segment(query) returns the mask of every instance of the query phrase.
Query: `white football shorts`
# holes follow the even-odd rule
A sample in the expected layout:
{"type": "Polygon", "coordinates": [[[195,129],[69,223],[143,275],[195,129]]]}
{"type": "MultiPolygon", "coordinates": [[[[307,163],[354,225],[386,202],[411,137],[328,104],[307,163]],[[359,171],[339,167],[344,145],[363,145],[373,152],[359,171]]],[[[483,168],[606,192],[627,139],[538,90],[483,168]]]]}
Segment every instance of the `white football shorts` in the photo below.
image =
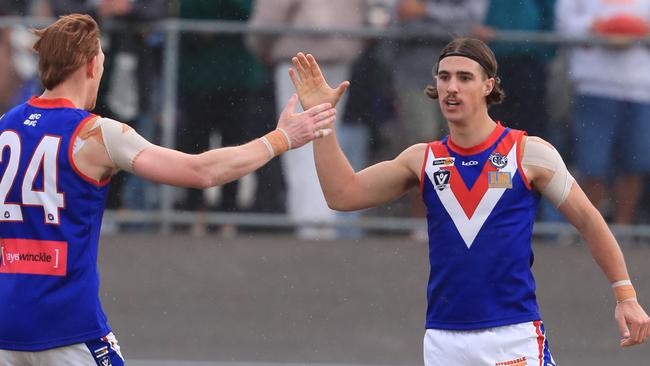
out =
{"type": "Polygon", "coordinates": [[[36,352],[0,350],[0,365],[5,366],[124,366],[124,360],[121,354],[119,345],[113,333],[110,333],[106,336],[92,341],[36,352]]]}
{"type": "Polygon", "coordinates": [[[550,353],[542,321],[535,321],[512,325],[476,330],[465,331],[434,329],[427,329],[424,338],[424,366],[557,366],[550,353]]]}

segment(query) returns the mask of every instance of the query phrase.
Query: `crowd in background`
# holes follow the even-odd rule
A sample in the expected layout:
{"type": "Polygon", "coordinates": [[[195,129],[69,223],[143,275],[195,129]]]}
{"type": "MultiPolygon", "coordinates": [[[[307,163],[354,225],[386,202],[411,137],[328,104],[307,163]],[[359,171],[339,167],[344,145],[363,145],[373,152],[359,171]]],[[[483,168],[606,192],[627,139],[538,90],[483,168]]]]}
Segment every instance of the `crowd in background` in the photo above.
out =
{"type": "MultiPolygon", "coordinates": [[[[127,31],[105,33],[102,42],[106,58],[105,73],[96,113],[128,123],[150,141],[160,143],[163,33],[129,27],[131,23],[168,18],[239,21],[257,25],[327,28],[398,27],[405,30],[436,29],[451,37],[472,36],[488,42],[498,58],[500,77],[507,96],[503,104],[489,109],[492,117],[507,126],[525,130],[556,145],[592,201],[611,222],[622,224],[648,224],[650,218],[644,193],[650,161],[646,145],[650,138],[650,49],[626,40],[621,36],[646,37],[650,20],[650,0],[617,2],[596,0],[138,0],[0,0],[0,16],[11,15],[55,16],[75,12],[92,14],[100,23],[109,19],[127,22],[127,31]],[[562,35],[615,37],[615,44],[565,47],[531,42],[506,43],[494,41],[501,31],[557,32],[562,35]]],[[[292,55],[299,51],[314,53],[331,85],[351,79],[351,88],[338,107],[337,136],[355,170],[378,160],[390,159],[410,144],[434,140],[444,135],[447,126],[435,102],[426,97],[422,91],[432,83],[432,67],[444,42],[418,37],[401,41],[344,37],[308,37],[293,35],[185,33],[181,37],[178,90],[177,148],[188,153],[199,153],[210,147],[236,145],[274,129],[278,113],[294,91],[287,73],[292,55]]],[[[325,223],[344,216],[327,208],[318,184],[310,144],[276,159],[255,173],[253,188],[240,182],[229,183],[216,195],[192,189],[177,195],[177,209],[197,211],[288,213],[291,217],[325,223]],[[241,199],[247,188],[252,200],[241,199]]],[[[0,29],[0,113],[40,92],[30,33],[25,27],[0,29]]],[[[119,175],[114,178],[108,207],[128,209],[155,209],[157,190],[136,177],[119,175]]],[[[364,233],[357,229],[335,230],[327,226],[309,225],[297,229],[297,235],[304,238],[358,237],[364,233]]],[[[417,193],[373,214],[423,216],[424,209],[417,193]]],[[[547,204],[541,212],[541,220],[557,220],[557,212],[547,204]]],[[[208,229],[199,222],[192,229],[198,236],[208,229]]],[[[237,228],[224,227],[230,234],[237,228]]],[[[427,233],[413,233],[418,238],[427,233]]]]}

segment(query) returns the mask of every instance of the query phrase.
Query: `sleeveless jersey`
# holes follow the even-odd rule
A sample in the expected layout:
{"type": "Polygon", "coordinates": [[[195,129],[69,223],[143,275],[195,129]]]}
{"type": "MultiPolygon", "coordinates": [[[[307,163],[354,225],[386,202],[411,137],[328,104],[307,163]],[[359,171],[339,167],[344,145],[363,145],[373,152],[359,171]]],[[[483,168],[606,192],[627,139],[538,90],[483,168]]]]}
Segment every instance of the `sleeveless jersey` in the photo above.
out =
{"type": "Polygon", "coordinates": [[[97,266],[98,239],[109,181],[97,182],[79,172],[72,161],[73,143],[81,126],[95,116],[77,108],[66,99],[34,99],[14,108],[0,119],[0,274],[0,349],[27,351],[38,351],[97,339],[111,332],[99,300],[99,278],[97,266]]]}
{"type": "Polygon", "coordinates": [[[531,321],[540,319],[535,293],[535,283],[531,269],[533,258],[531,238],[539,197],[530,187],[524,175],[520,160],[521,142],[525,132],[505,128],[499,124],[487,140],[478,146],[468,149],[457,147],[447,138],[427,145],[421,178],[422,194],[427,210],[430,270],[427,292],[428,301],[426,327],[432,329],[473,330],[531,321]]]}

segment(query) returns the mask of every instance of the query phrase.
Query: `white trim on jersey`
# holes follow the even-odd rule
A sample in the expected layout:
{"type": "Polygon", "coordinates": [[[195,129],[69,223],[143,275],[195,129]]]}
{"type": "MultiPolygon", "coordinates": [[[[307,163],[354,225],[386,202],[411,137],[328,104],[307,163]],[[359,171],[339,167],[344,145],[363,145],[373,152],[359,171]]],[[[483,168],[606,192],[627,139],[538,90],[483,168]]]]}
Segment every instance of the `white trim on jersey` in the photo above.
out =
{"type": "MultiPolygon", "coordinates": [[[[468,249],[471,247],[475,238],[490,214],[507,188],[488,188],[471,217],[467,217],[459,201],[450,188],[440,190],[435,188],[435,190],[443,206],[453,221],[459,233],[468,249]]],[[[506,166],[498,171],[509,173],[512,179],[517,172],[517,143],[514,143],[507,156],[508,162],[506,166]]],[[[433,174],[440,170],[442,166],[433,165],[433,161],[437,158],[434,154],[432,149],[429,147],[429,157],[425,171],[431,182],[435,182],[433,174]]]]}

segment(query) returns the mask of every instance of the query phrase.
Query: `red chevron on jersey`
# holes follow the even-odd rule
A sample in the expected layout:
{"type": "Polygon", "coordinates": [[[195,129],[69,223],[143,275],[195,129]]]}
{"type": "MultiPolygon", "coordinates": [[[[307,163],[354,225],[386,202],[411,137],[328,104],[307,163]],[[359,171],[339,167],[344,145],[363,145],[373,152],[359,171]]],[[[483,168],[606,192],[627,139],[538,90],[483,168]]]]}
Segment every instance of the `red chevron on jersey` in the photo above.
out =
{"type": "Polygon", "coordinates": [[[469,248],[486,220],[507,188],[501,187],[490,188],[488,182],[488,173],[497,171],[501,174],[508,174],[511,180],[518,171],[518,140],[521,134],[513,132],[508,133],[499,143],[493,152],[507,158],[507,162],[503,161],[504,165],[498,168],[488,159],[485,163],[479,176],[471,189],[467,187],[458,170],[455,166],[443,166],[433,162],[450,157],[447,147],[439,141],[429,144],[426,156],[425,171],[431,182],[436,185],[436,177],[442,176],[439,172],[445,170],[449,172],[448,189],[441,185],[435,191],[455,225],[468,248],[469,248]]]}

